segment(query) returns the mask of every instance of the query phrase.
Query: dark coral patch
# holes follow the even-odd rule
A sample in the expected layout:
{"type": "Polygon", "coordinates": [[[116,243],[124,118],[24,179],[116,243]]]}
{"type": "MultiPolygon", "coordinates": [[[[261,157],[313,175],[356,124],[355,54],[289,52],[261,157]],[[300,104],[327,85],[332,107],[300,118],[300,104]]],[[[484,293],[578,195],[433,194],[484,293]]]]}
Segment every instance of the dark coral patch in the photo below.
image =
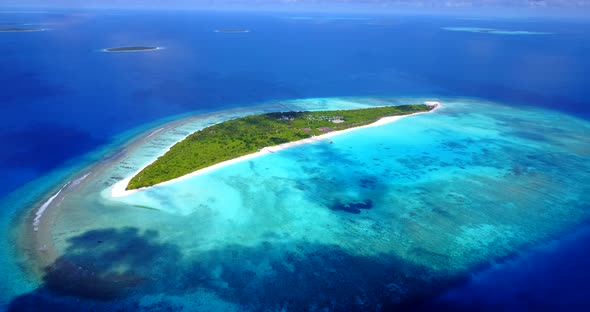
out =
{"type": "Polygon", "coordinates": [[[354,202],[342,203],[338,201],[331,207],[332,210],[337,211],[344,211],[349,213],[358,214],[363,210],[367,210],[372,208],[373,206],[373,201],[370,199],[366,199],[366,200],[358,202],[354,202]]]}

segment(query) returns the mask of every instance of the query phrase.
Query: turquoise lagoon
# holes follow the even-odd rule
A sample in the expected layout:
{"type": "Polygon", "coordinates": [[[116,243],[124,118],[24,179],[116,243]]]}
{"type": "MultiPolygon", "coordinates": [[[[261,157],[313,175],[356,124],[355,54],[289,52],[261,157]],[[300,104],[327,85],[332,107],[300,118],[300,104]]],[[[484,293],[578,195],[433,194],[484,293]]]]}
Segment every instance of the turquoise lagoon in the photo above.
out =
{"type": "MultiPolygon", "coordinates": [[[[369,310],[412,307],[467,279],[469,275],[539,244],[557,239],[583,225],[590,216],[590,123],[561,113],[522,106],[517,108],[476,99],[444,98],[440,109],[432,113],[411,116],[384,126],[362,129],[332,137],[333,144],[318,142],[282,150],[184,180],[143,190],[125,197],[112,198],[109,191],[113,184],[141,169],[181,138],[210,124],[242,115],[282,109],[272,104],[187,118],[175,123],[157,126],[127,146],[118,156],[81,171],[78,177],[60,184],[32,209],[18,228],[20,246],[27,251],[21,264],[29,270],[29,282],[37,287],[13,300],[9,307],[22,308],[34,303],[75,310],[110,310],[115,309],[231,311],[254,310],[369,310]],[[63,190],[45,209],[36,228],[32,224],[36,212],[64,185],[63,190]]],[[[409,98],[404,99],[355,97],[293,100],[285,103],[296,109],[339,109],[422,102],[431,99],[409,98]]]]}

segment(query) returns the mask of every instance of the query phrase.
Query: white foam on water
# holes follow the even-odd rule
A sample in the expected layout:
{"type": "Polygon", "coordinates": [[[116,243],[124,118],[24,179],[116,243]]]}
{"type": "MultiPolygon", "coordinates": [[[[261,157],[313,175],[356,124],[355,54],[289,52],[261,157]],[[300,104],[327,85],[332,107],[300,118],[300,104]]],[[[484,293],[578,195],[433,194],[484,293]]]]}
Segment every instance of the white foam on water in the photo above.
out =
{"type": "Polygon", "coordinates": [[[160,128],[150,133],[146,138],[148,138],[159,132],[163,130],[165,128],[160,128]]]}
{"type": "MultiPolygon", "coordinates": [[[[42,217],[44,213],[49,206],[53,201],[62,191],[65,188],[72,182],[70,181],[69,181],[55,194],[51,197],[39,208],[35,214],[35,219],[34,217],[33,225],[34,231],[38,231],[38,228],[42,217]]],[[[84,179],[87,175],[83,177],[84,179]]]]}
{"type": "Polygon", "coordinates": [[[76,185],[80,184],[83,180],[87,178],[92,172],[89,172],[87,173],[81,177],[73,181],[71,184],[75,186],[76,185]]]}

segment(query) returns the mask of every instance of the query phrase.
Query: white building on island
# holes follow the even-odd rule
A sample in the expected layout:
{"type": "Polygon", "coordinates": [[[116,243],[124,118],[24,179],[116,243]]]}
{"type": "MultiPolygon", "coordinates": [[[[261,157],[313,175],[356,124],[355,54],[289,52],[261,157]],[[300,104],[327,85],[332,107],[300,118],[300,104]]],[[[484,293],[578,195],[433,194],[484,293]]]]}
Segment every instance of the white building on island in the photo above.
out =
{"type": "Polygon", "coordinates": [[[438,101],[425,101],[424,104],[425,105],[433,108],[439,106],[440,104],[440,102],[438,101]]]}

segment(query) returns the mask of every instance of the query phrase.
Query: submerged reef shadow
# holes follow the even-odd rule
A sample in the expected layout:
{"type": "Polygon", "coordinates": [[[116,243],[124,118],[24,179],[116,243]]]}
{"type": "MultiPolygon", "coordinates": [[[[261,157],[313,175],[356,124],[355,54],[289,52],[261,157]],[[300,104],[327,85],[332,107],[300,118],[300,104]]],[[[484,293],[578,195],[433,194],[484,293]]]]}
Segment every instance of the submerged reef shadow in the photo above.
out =
{"type": "MultiPolygon", "coordinates": [[[[299,168],[303,171],[305,178],[294,181],[295,188],[303,192],[306,198],[336,212],[344,212],[352,214],[359,214],[364,210],[369,210],[382,201],[382,196],[388,193],[390,187],[378,174],[382,172],[373,173],[368,170],[361,170],[360,163],[364,164],[362,160],[352,158],[344,150],[335,148],[330,144],[319,143],[311,146],[306,146],[298,150],[285,151],[284,155],[297,163],[299,168]],[[327,159],[331,160],[330,164],[319,166],[311,159],[327,159]],[[349,190],[357,190],[350,194],[349,190]]],[[[381,160],[373,157],[371,165],[380,166],[381,160]]]]}
{"type": "Polygon", "coordinates": [[[91,311],[94,304],[100,306],[117,299],[127,297],[134,291],[141,289],[152,281],[167,278],[165,272],[169,271],[182,256],[176,245],[158,242],[158,232],[149,230],[142,233],[136,228],[127,227],[119,229],[112,228],[89,231],[68,240],[69,245],[62,256],[58,258],[50,265],[44,268],[41,286],[31,293],[23,295],[15,299],[8,307],[8,311],[37,311],[41,307],[46,311],[78,311],[87,305],[91,311]]]}
{"type": "Polygon", "coordinates": [[[215,310],[221,308],[201,294],[214,294],[222,303],[252,311],[271,310],[300,311],[314,309],[332,311],[409,310],[449,286],[464,281],[465,276],[460,277],[412,263],[390,254],[381,254],[373,256],[354,255],[335,245],[321,245],[305,242],[277,243],[266,241],[254,247],[232,245],[184,256],[177,245],[163,242],[156,231],[140,231],[135,228],[110,228],[90,231],[70,239],[64,254],[45,269],[42,285],[33,292],[19,296],[8,307],[8,311],[37,311],[42,307],[43,311],[173,311],[193,309],[196,300],[206,309],[215,310]],[[151,297],[149,305],[145,305],[147,295],[151,297]],[[170,298],[187,298],[181,300],[170,298]]]}

